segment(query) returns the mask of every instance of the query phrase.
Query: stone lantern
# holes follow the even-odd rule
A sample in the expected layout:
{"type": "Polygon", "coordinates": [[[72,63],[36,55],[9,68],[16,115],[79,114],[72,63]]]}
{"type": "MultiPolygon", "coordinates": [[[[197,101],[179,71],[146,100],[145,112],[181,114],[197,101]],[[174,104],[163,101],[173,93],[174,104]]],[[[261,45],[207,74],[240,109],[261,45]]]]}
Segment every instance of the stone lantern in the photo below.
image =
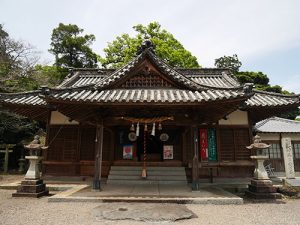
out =
{"type": "Polygon", "coordinates": [[[39,163],[43,158],[42,155],[42,151],[47,149],[49,147],[42,146],[40,143],[40,138],[37,134],[33,140],[30,144],[25,146],[26,147],[24,148],[29,150],[29,156],[25,156],[25,158],[29,160],[30,164],[29,168],[25,176],[25,178],[21,183],[21,185],[17,187],[17,192],[12,194],[13,197],[40,197],[48,194],[48,190],[47,190],[46,186],[40,178],[40,174],[39,163]]]}
{"type": "Polygon", "coordinates": [[[245,194],[249,197],[259,199],[277,199],[281,198],[281,194],[280,194],[276,192],[276,188],[273,186],[272,182],[269,178],[264,166],[264,161],[268,159],[268,156],[264,154],[264,150],[270,147],[270,145],[261,142],[261,140],[260,136],[256,135],[254,138],[254,142],[249,146],[245,147],[250,150],[254,150],[255,153],[256,151],[256,155],[254,155],[250,156],[253,161],[254,159],[255,165],[254,176],[251,180],[251,184],[249,186],[248,184],[248,189],[245,194]]]}

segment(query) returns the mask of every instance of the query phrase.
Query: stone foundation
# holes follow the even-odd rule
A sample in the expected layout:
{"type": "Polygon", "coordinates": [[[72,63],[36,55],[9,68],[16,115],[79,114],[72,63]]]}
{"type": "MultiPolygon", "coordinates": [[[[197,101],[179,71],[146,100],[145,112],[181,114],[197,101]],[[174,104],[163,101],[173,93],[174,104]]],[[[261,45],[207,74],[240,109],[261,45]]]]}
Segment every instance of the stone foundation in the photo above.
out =
{"type": "Polygon", "coordinates": [[[50,194],[49,193],[49,192],[42,180],[39,179],[31,180],[26,179],[22,181],[20,186],[17,187],[17,192],[12,194],[12,197],[31,197],[36,198],[50,194]]]}
{"type": "Polygon", "coordinates": [[[280,193],[277,193],[277,188],[273,186],[272,181],[268,179],[263,180],[261,179],[251,179],[251,184],[248,185],[248,189],[245,193],[248,197],[256,199],[281,199],[281,197],[282,197],[280,193]]]}

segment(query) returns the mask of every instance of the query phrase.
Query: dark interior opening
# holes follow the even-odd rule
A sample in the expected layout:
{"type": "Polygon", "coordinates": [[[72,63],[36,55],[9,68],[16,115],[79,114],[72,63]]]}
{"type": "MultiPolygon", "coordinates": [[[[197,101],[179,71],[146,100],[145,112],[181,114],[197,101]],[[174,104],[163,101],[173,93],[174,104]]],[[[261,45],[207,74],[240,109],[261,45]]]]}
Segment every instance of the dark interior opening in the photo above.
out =
{"type": "MultiPolygon", "coordinates": [[[[162,161],[163,159],[163,144],[158,135],[154,136],[153,136],[147,132],[146,137],[146,145],[147,161],[162,161]]],[[[137,139],[137,153],[138,161],[143,161],[144,149],[144,134],[143,131],[137,139]]]]}

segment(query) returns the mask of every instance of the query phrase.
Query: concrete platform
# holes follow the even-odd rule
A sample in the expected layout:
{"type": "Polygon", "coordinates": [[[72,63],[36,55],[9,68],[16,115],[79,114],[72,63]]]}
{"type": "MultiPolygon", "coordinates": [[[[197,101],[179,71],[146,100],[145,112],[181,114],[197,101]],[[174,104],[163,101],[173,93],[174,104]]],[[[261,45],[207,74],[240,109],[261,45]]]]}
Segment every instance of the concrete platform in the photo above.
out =
{"type": "Polygon", "coordinates": [[[142,184],[137,184],[133,185],[127,184],[122,185],[106,184],[102,186],[102,191],[98,192],[92,191],[90,186],[86,185],[77,185],[77,186],[48,198],[48,202],[128,202],[159,203],[200,204],[218,204],[222,205],[231,204],[243,204],[243,199],[217,187],[204,187],[199,190],[201,191],[193,192],[188,185],[180,185],[142,184]]]}

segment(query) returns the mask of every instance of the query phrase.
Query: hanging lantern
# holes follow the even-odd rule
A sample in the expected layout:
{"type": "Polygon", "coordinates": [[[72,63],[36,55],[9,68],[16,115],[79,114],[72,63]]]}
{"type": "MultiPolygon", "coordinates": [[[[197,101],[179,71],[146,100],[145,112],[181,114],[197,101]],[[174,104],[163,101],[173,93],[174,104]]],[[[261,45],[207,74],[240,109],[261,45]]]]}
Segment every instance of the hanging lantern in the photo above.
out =
{"type": "Polygon", "coordinates": [[[144,131],[148,131],[147,124],[145,124],[144,129],[144,131]]]}
{"type": "Polygon", "coordinates": [[[162,125],[163,124],[159,123],[158,130],[162,130],[162,125]]]}
{"type": "Polygon", "coordinates": [[[135,131],[134,125],[133,122],[130,128],[130,131],[133,131],[131,132],[135,131]]]}
{"type": "Polygon", "coordinates": [[[137,123],[136,134],[137,138],[139,135],[139,123],[137,123]]]}
{"type": "Polygon", "coordinates": [[[153,125],[151,133],[152,136],[155,136],[155,123],[153,123],[153,125]]]}

